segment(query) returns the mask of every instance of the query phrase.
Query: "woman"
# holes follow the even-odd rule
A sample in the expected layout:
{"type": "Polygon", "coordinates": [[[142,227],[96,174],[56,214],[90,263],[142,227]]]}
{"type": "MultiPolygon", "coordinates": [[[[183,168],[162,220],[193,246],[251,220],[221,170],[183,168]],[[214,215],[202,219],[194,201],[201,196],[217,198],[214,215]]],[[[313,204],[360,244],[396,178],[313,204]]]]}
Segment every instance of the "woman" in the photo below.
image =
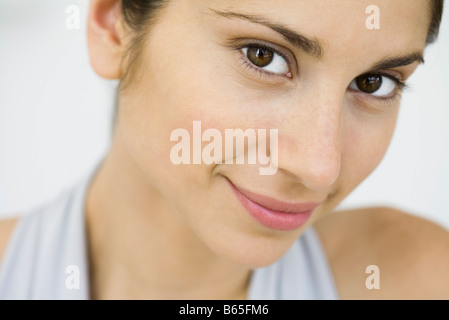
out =
{"type": "Polygon", "coordinates": [[[113,141],[105,160],[76,187],[21,220],[3,221],[0,226],[0,298],[159,299],[342,299],[449,298],[449,232],[427,221],[390,208],[369,208],[333,213],[333,209],[376,168],[386,151],[394,131],[402,88],[423,59],[424,48],[436,38],[442,13],[442,0],[379,0],[374,7],[368,1],[270,1],[92,0],[88,21],[89,52],[93,69],[104,79],[120,79],[117,114],[113,141]],[[236,141],[247,133],[243,145],[236,141]]]}

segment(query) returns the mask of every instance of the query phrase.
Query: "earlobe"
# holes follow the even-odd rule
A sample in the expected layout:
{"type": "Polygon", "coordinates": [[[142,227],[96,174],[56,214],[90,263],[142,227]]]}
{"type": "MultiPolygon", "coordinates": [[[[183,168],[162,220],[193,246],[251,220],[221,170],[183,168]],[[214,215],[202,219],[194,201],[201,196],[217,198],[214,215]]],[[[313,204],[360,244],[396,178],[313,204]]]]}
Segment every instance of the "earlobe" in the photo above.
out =
{"type": "Polygon", "coordinates": [[[123,31],[120,12],[121,4],[121,0],[91,0],[89,9],[87,30],[88,40],[88,46],[91,64],[96,73],[100,76],[107,79],[119,79],[121,76],[121,63],[124,52],[125,45],[123,42],[123,31]]]}

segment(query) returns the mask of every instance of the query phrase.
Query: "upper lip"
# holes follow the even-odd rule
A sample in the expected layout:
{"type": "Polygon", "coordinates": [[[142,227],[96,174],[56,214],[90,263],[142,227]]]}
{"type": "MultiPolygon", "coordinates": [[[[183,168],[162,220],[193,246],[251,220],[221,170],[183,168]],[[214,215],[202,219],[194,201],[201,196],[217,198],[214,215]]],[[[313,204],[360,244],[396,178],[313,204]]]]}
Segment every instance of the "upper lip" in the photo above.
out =
{"type": "Polygon", "coordinates": [[[320,203],[314,202],[306,202],[302,203],[296,202],[289,202],[281,201],[271,197],[254,193],[252,192],[237,186],[227,179],[231,185],[235,189],[242,194],[251,201],[267,209],[278,212],[291,213],[301,213],[310,211],[316,208],[320,203]]]}

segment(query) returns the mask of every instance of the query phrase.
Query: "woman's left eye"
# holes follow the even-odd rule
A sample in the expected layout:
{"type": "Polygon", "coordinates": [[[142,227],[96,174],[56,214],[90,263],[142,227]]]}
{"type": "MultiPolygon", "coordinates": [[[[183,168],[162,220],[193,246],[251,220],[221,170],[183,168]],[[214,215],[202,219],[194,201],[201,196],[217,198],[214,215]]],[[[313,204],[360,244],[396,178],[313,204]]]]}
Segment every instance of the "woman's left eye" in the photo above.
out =
{"type": "Polygon", "coordinates": [[[390,96],[394,94],[399,84],[399,80],[394,80],[387,76],[373,73],[374,74],[368,74],[362,75],[353,80],[349,86],[350,89],[363,92],[364,93],[379,97],[386,97],[390,96]]]}
{"type": "Polygon", "coordinates": [[[260,46],[254,45],[256,46],[248,46],[241,49],[243,53],[249,61],[252,64],[258,68],[271,73],[282,75],[289,73],[289,66],[287,62],[280,54],[273,50],[260,46]]]}

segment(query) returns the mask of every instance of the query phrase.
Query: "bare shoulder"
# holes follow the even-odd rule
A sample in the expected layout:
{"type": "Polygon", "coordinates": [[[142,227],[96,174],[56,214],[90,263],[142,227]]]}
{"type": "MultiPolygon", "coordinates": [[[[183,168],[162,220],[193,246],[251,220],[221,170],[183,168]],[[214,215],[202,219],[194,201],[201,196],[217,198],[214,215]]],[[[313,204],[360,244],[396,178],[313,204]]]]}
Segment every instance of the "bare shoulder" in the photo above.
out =
{"type": "Polygon", "coordinates": [[[4,220],[0,220],[0,264],[1,262],[3,257],[11,236],[16,225],[19,219],[19,217],[15,217],[13,218],[9,218],[4,220]]]}
{"type": "Polygon", "coordinates": [[[328,256],[340,295],[344,299],[449,299],[449,232],[444,228],[430,221],[393,208],[383,207],[375,207],[335,212],[331,213],[316,223],[316,227],[328,256]],[[372,288],[373,281],[377,281],[380,289],[372,288]]]}

